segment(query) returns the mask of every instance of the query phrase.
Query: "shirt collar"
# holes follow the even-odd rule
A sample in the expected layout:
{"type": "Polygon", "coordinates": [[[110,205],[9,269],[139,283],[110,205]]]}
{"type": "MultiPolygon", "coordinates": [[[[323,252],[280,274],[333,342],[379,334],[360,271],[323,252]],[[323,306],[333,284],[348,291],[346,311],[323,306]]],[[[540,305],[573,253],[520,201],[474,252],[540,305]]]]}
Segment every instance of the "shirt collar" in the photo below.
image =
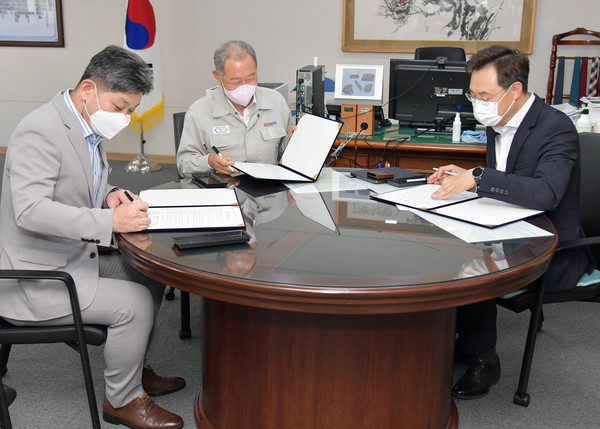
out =
{"type": "Polygon", "coordinates": [[[78,121],[82,129],[85,139],[93,135],[98,137],[87,123],[79,112],[76,108],[70,96],[70,95],[73,90],[71,88],[63,92],[63,98],[65,102],[78,121]]]}
{"type": "Polygon", "coordinates": [[[506,127],[513,128],[518,128],[531,107],[534,101],[535,97],[532,92],[528,92],[529,96],[528,100],[525,103],[514,116],[510,119],[506,125],[498,127],[498,126],[493,127],[494,131],[498,133],[502,133],[502,132],[506,127]]]}

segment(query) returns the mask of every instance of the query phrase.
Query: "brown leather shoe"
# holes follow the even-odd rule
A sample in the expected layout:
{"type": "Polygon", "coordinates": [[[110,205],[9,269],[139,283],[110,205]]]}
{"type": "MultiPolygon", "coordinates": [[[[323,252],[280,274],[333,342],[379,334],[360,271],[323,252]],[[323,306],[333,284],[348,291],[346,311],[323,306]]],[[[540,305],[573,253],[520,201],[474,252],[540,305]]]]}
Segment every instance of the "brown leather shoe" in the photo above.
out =
{"type": "Polygon", "coordinates": [[[164,377],[157,375],[151,367],[148,365],[142,370],[142,385],[145,392],[151,396],[159,396],[171,393],[179,390],[186,386],[186,381],[180,377],[164,377]]]}
{"type": "Polygon", "coordinates": [[[141,397],[136,398],[123,407],[115,409],[105,397],[103,405],[103,418],[106,422],[117,425],[122,424],[133,429],[175,429],[182,428],[184,423],[182,418],[154,404],[148,395],[145,394],[141,397]]]}

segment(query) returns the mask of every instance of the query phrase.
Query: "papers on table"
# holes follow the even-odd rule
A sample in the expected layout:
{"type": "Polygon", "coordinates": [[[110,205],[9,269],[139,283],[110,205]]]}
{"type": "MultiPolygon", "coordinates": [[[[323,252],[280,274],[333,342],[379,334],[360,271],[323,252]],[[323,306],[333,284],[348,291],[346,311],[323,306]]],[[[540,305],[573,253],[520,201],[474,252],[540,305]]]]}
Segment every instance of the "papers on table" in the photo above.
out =
{"type": "Polygon", "coordinates": [[[543,213],[542,211],[531,209],[484,197],[436,209],[436,213],[468,222],[481,225],[492,228],[543,213]]]}
{"type": "Polygon", "coordinates": [[[301,117],[295,130],[284,152],[278,165],[256,163],[236,162],[234,166],[238,170],[258,179],[264,179],[288,181],[313,182],[317,179],[327,155],[333,144],[338,134],[342,124],[328,119],[312,115],[306,114],[301,117]]]}
{"type": "MultiPolygon", "coordinates": [[[[285,186],[296,193],[308,193],[315,192],[315,187],[318,192],[335,192],[353,190],[366,189],[365,182],[361,180],[357,180],[349,177],[349,173],[338,172],[332,168],[325,167],[321,172],[316,182],[306,183],[286,183],[285,186]]],[[[388,185],[387,190],[393,190],[397,188],[388,185]]]]}
{"type": "Polygon", "coordinates": [[[456,203],[473,199],[478,197],[476,193],[465,191],[445,200],[432,198],[431,194],[435,192],[439,187],[439,185],[427,184],[412,187],[404,188],[381,194],[375,194],[374,198],[422,210],[434,209],[456,203]]]}
{"type": "Polygon", "coordinates": [[[148,203],[150,207],[196,206],[209,206],[238,205],[238,200],[234,189],[228,188],[214,188],[206,189],[194,188],[192,189],[154,189],[141,191],[139,195],[142,200],[148,203]]]}
{"type": "Polygon", "coordinates": [[[148,214],[151,220],[148,230],[202,229],[231,229],[244,228],[245,224],[236,194],[234,189],[214,188],[207,189],[155,189],[140,192],[140,197],[149,204],[148,214]]]}
{"type": "Polygon", "coordinates": [[[447,199],[435,199],[430,196],[439,186],[429,184],[407,188],[381,194],[371,195],[375,199],[425,211],[486,227],[493,228],[533,216],[542,213],[542,211],[530,209],[485,197],[479,197],[474,193],[465,191],[447,199]]]}
{"type": "MultiPolygon", "coordinates": [[[[506,225],[495,228],[490,228],[479,226],[427,212],[414,209],[408,209],[408,210],[429,222],[450,233],[468,243],[491,242],[497,242],[522,238],[528,238],[548,236],[553,234],[542,229],[523,220],[514,222],[506,225]]],[[[397,205],[399,210],[407,210],[406,207],[397,205]]]]}

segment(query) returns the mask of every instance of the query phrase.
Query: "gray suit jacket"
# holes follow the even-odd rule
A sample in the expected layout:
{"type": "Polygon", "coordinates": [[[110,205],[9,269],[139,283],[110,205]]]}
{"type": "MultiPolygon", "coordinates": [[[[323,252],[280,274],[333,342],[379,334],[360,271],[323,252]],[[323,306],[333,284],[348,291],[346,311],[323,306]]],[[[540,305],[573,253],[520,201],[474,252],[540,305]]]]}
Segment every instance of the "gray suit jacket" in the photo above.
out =
{"type": "MultiPolygon", "coordinates": [[[[25,117],[15,129],[7,148],[0,206],[0,268],[58,270],[69,272],[75,281],[82,310],[91,304],[96,292],[99,275],[98,245],[109,246],[112,237],[113,209],[102,208],[107,194],[114,188],[107,184],[108,166],[102,142],[100,148],[103,164],[100,190],[97,201],[93,201],[93,177],[90,157],[80,124],[59,93],[50,101],[25,117]]],[[[0,316],[27,321],[46,320],[70,314],[69,298],[62,286],[41,287],[37,284],[23,281],[1,286],[0,316]]]]}

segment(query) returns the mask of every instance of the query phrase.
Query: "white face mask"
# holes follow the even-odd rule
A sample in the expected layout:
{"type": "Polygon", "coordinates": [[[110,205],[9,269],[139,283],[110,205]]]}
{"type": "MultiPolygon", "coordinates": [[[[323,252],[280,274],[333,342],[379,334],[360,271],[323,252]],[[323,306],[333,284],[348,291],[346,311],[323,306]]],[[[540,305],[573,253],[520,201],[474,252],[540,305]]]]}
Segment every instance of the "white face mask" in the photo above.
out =
{"type": "Polygon", "coordinates": [[[91,115],[90,116],[84,100],[84,107],[90,119],[91,127],[95,133],[107,139],[111,139],[130,124],[130,116],[119,112],[110,112],[102,110],[100,107],[96,87],[95,89],[96,98],[98,105],[98,110],[91,115]]]}
{"type": "Polygon", "coordinates": [[[499,103],[509,92],[512,84],[498,102],[485,101],[474,98],[473,101],[473,113],[477,121],[483,125],[492,127],[498,124],[513,106],[515,99],[503,115],[498,115],[498,109],[499,103]]]}
{"type": "Polygon", "coordinates": [[[221,82],[222,86],[225,94],[232,102],[243,106],[247,106],[254,95],[257,85],[253,85],[247,84],[241,85],[236,88],[232,90],[227,90],[224,85],[222,81],[221,82]]]}

